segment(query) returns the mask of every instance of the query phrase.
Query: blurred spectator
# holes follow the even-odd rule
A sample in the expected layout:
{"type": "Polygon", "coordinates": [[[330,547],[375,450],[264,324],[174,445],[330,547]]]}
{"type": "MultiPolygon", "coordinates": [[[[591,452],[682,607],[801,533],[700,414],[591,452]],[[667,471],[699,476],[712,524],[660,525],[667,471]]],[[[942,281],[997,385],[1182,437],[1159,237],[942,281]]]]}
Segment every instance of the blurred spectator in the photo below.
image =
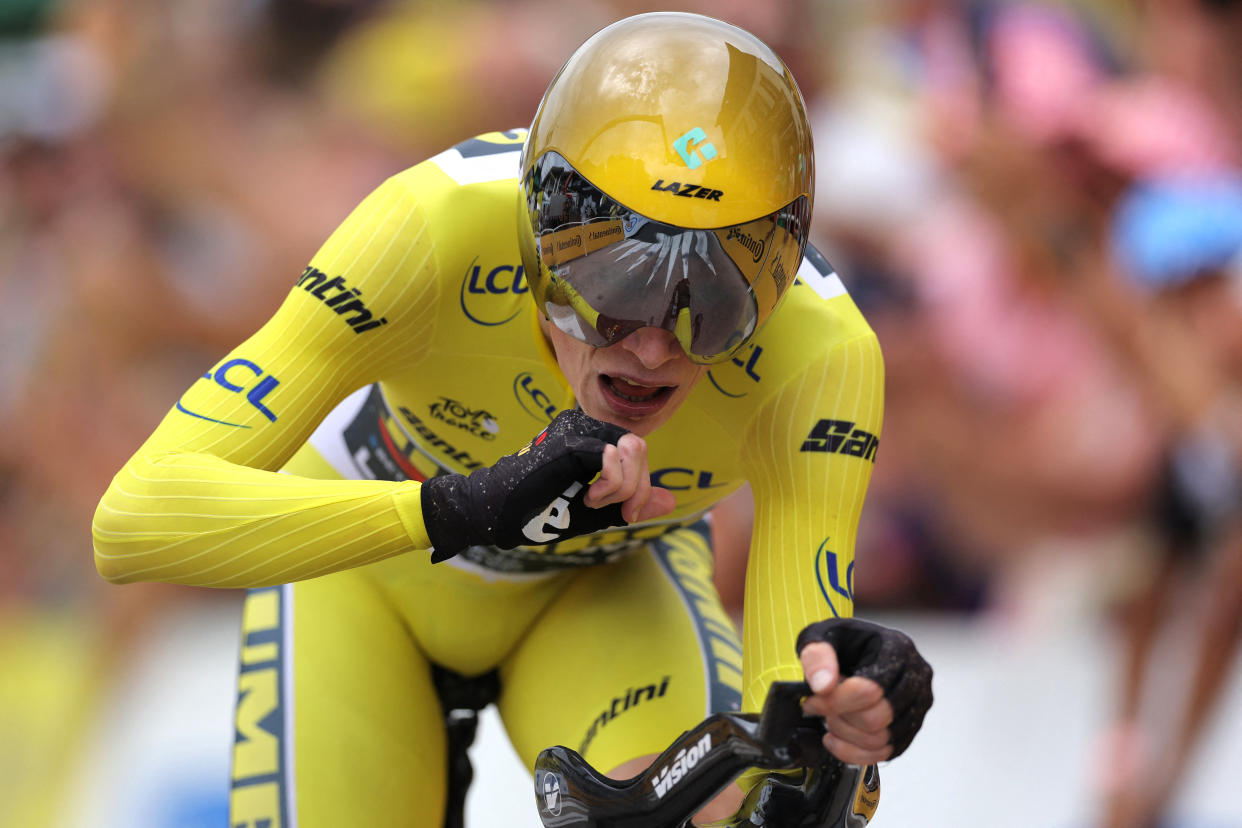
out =
{"type": "Polygon", "coordinates": [[[1137,180],[1122,197],[1110,227],[1110,254],[1126,281],[1114,295],[1138,322],[1123,343],[1132,353],[1136,372],[1143,374],[1164,403],[1169,428],[1165,462],[1152,507],[1162,553],[1148,582],[1130,604],[1118,718],[1105,744],[1105,792],[1111,796],[1104,823],[1111,828],[1149,828],[1161,823],[1211,718],[1238,650],[1242,619],[1242,171],[1225,169],[1208,172],[1197,170],[1137,180]],[[1182,661],[1172,688],[1154,668],[1170,636],[1179,639],[1182,661]],[[1152,703],[1153,687],[1163,688],[1174,700],[1152,703]]]}
{"type": "MultiPolygon", "coordinates": [[[[1110,584],[1121,609],[1122,657],[1118,721],[1100,758],[1100,783],[1110,800],[1103,819],[1110,828],[1151,828],[1162,821],[1221,692],[1242,622],[1242,547],[1237,526],[1242,415],[1236,403],[1242,324],[1233,270],[1242,246],[1242,199],[1238,182],[1239,136],[1227,107],[1213,105],[1210,86],[1192,72],[1120,71],[1099,60],[1058,75],[1061,94],[1047,95],[1044,74],[1021,69],[1022,49],[1009,42],[993,53],[991,93],[999,99],[1024,87],[1005,82],[1010,75],[1038,78],[1012,106],[995,108],[994,137],[970,155],[966,179],[1013,241],[1026,291],[1052,298],[1079,319],[1137,396],[1125,410],[1147,412],[1143,448],[1145,460],[1122,477],[1133,483],[1117,517],[1142,531],[1128,542],[1127,582],[1110,584]],[[1151,669],[1160,662],[1156,645],[1187,625],[1189,618],[1197,631],[1184,687],[1151,669]]],[[[1098,410],[1108,443],[1126,447],[1116,414],[1098,410]]],[[[1159,14],[1143,22],[1156,41],[1163,37],[1159,14]]],[[[1168,3],[1161,12],[1191,14],[1190,4],[1168,3]]],[[[1044,337],[1043,346],[1064,345],[1064,336],[1044,337]]],[[[1205,51],[1195,47],[1181,56],[1191,63],[1205,51]]],[[[1174,26],[1167,32],[1173,40],[1186,32],[1174,26]]],[[[1079,36],[1062,42],[1089,43],[1079,36]]]]}
{"type": "Polygon", "coordinates": [[[1153,72],[1194,89],[1228,125],[1231,134],[1236,138],[1242,135],[1242,4],[1236,0],[1143,0],[1135,5],[1140,11],[1136,28],[1137,56],[1143,66],[1153,72]]]}
{"type": "Polygon", "coordinates": [[[1242,612],[1241,549],[1237,532],[1239,445],[1242,441],[1242,418],[1235,402],[1241,316],[1229,272],[1242,248],[1242,200],[1238,177],[1239,137],[1199,89],[1185,81],[1140,69],[1087,84],[1077,111],[1066,112],[1053,133],[1020,129],[1021,142],[1007,134],[1005,146],[1019,149],[1021,176],[992,191],[989,202],[1020,243],[1034,284],[1067,300],[1118,360],[1151,418],[1157,463],[1138,478],[1141,496],[1133,505],[1132,523],[1144,533],[1129,544],[1128,582],[1113,585],[1120,612],[1122,652],[1118,720],[1099,759],[1101,792],[1110,799],[1103,822],[1111,828],[1149,828],[1158,824],[1180,784],[1233,660],[1242,612]],[[1163,662],[1156,646],[1186,626],[1190,618],[1198,628],[1185,687],[1152,669],[1163,662]]]}

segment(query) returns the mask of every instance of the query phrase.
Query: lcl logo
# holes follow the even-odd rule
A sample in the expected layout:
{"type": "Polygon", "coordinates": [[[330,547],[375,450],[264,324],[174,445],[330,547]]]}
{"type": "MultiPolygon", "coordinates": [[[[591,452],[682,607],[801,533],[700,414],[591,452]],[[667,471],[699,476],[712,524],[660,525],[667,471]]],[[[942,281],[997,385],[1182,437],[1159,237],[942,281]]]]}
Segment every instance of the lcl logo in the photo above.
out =
{"type": "MultiPolygon", "coordinates": [[[[265,398],[281,384],[279,380],[252,361],[241,358],[233,358],[221,364],[212,371],[207,372],[202,378],[212,380],[220,387],[227,391],[244,395],[248,403],[271,422],[276,422],[279,416],[266,405],[265,398]]],[[[176,403],[176,409],[184,414],[218,424],[241,428],[250,428],[250,425],[225,421],[211,417],[187,407],[184,397],[176,403]]]]}
{"type": "Polygon", "coordinates": [[[514,395],[523,409],[535,419],[542,422],[550,422],[556,415],[558,408],[549,395],[538,387],[532,374],[524,371],[515,378],[513,386],[514,395]]]}
{"type": "Polygon", "coordinates": [[[460,289],[460,303],[463,313],[476,324],[488,326],[502,325],[516,317],[522,307],[513,301],[514,297],[530,292],[522,265],[499,265],[488,269],[477,264],[477,257],[463,276],[460,289]]]}

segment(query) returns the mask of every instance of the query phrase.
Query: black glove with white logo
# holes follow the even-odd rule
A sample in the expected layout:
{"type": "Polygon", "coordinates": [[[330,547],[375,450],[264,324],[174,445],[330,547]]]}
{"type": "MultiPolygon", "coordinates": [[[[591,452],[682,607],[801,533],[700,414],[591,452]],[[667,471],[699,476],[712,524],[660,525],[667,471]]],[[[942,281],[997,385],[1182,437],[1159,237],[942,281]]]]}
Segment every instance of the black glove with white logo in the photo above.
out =
{"type": "Polygon", "coordinates": [[[627,430],[595,419],[576,409],[560,412],[550,425],[519,452],[501,458],[493,466],[477,469],[468,476],[456,474],[438,476],[422,483],[421,500],[424,523],[433,546],[432,563],[446,560],[469,546],[488,545],[504,549],[533,544],[545,544],[624,524],[620,502],[596,509],[583,504],[590,483],[601,469],[605,445],[617,443],[627,430]]]}
{"type": "Polygon", "coordinates": [[[932,704],[932,668],[922,657],[909,637],[897,630],[854,618],[834,618],[808,625],[797,638],[797,652],[800,656],[804,647],[813,642],[826,642],[835,649],[842,677],[859,676],[873,680],[882,687],[895,715],[889,729],[894,758],[905,751],[922,725],[925,716],[932,704]]]}

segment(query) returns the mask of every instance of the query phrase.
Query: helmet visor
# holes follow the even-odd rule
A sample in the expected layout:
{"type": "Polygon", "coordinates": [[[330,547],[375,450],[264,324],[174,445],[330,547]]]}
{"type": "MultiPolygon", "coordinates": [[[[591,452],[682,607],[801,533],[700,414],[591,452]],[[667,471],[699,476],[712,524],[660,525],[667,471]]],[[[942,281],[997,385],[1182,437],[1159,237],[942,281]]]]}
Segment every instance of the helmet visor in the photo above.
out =
{"type": "MultiPolygon", "coordinates": [[[[672,332],[693,362],[722,362],[753,336],[766,306],[770,310],[796,270],[805,244],[809,211],[806,196],[760,219],[720,228],[694,229],[661,223],[630,210],[610,198],[575,171],[559,153],[546,152],[527,173],[524,190],[547,286],[541,293],[542,311],[563,331],[597,348],[613,344],[641,327],[658,327],[672,332]]],[[[668,197],[711,197],[711,192],[687,185],[682,192],[670,191],[668,197]]]]}

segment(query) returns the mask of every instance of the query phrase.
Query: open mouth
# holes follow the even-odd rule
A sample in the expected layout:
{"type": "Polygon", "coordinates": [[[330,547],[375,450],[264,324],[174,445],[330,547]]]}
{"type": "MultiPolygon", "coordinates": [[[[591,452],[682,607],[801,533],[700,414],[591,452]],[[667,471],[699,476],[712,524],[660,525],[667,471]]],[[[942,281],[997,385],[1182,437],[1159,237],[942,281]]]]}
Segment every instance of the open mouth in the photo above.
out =
{"type": "Polygon", "coordinates": [[[669,386],[647,385],[637,384],[623,378],[606,375],[601,375],[601,379],[608,390],[622,400],[636,404],[649,404],[661,402],[672,393],[673,387],[669,386]]]}

